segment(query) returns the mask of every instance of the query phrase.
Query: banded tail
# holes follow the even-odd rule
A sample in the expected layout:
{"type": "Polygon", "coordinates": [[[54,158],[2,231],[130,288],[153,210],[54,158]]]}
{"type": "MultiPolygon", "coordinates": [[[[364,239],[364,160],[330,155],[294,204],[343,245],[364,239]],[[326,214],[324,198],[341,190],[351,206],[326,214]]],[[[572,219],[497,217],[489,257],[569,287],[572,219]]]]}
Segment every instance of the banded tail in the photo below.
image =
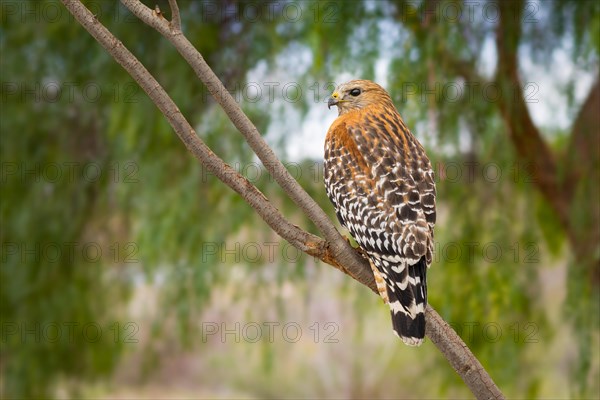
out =
{"type": "Polygon", "coordinates": [[[427,303],[427,297],[426,276],[427,266],[424,256],[416,264],[404,266],[391,264],[383,269],[387,274],[383,274],[386,281],[393,328],[395,334],[406,344],[412,346],[418,346],[422,344],[425,334],[425,311],[427,303]]]}

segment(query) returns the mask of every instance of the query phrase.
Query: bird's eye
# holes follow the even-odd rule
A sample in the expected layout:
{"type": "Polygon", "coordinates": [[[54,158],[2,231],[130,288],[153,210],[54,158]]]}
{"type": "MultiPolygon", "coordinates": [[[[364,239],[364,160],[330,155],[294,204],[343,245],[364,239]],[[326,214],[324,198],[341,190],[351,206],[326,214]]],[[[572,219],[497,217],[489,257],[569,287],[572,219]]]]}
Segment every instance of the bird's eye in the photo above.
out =
{"type": "Polygon", "coordinates": [[[353,89],[349,92],[350,94],[351,95],[355,97],[361,94],[361,90],[357,88],[356,88],[354,89],[353,89]]]}

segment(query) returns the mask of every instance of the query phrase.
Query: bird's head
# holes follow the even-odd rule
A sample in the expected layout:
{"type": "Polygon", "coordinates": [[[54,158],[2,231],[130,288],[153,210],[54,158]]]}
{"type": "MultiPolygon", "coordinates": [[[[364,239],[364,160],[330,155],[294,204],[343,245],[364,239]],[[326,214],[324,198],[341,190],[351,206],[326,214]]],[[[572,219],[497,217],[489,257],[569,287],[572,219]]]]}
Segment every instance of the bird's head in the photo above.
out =
{"type": "Polygon", "coordinates": [[[331,95],[328,101],[328,107],[335,105],[338,107],[338,112],[340,116],[354,110],[359,110],[374,105],[389,107],[394,107],[393,103],[388,93],[379,85],[371,81],[365,80],[352,80],[338,86],[331,95]]]}

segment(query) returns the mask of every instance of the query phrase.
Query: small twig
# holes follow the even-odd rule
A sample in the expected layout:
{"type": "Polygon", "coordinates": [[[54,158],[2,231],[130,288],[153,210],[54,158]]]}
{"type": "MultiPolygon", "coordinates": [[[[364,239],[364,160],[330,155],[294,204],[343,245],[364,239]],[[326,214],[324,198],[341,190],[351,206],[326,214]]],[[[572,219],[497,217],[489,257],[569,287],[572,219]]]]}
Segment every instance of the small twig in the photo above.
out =
{"type": "Polygon", "coordinates": [[[181,19],[178,4],[177,5],[177,0],[169,0],[169,3],[171,11],[171,19],[170,24],[173,30],[177,32],[181,32],[181,19]]]}
{"type": "Polygon", "coordinates": [[[164,18],[164,17],[160,8],[158,5],[155,5],[153,12],[154,15],[159,17],[164,18]]]}

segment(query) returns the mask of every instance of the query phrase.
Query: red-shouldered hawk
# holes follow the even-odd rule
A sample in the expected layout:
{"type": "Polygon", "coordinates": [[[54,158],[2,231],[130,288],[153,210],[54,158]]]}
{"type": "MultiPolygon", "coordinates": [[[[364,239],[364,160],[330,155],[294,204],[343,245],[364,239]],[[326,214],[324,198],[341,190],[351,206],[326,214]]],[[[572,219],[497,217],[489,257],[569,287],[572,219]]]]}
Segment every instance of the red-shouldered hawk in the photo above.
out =
{"type": "Polygon", "coordinates": [[[407,128],[387,92],[376,83],[365,80],[354,80],[338,86],[329,99],[328,106],[336,105],[340,114],[328,131],[325,143],[324,178],[328,196],[335,206],[338,219],[350,232],[368,258],[381,296],[390,307],[394,332],[408,345],[418,346],[422,343],[425,333],[425,310],[427,302],[426,271],[432,260],[434,223],[436,219],[435,202],[436,193],[433,170],[422,146],[407,128]]]}

